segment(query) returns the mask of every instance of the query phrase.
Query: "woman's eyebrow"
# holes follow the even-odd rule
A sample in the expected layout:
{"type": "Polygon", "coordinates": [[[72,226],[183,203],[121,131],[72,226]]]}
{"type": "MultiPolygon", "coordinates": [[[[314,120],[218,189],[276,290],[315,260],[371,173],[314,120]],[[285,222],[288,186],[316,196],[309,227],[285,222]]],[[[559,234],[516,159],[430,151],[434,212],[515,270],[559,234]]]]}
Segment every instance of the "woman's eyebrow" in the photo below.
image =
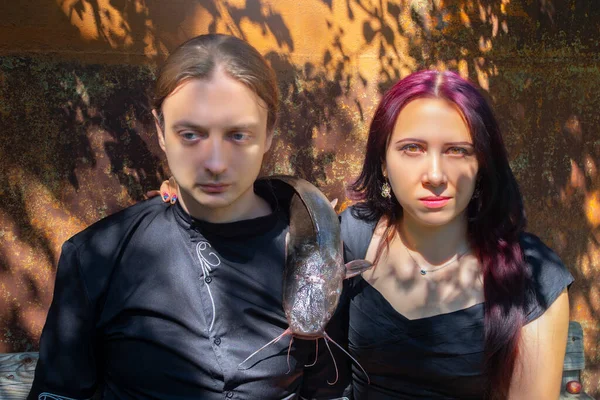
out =
{"type": "Polygon", "coordinates": [[[397,141],[395,142],[398,143],[406,142],[417,143],[426,144],[427,142],[421,139],[413,138],[404,138],[397,141]]]}
{"type": "Polygon", "coordinates": [[[458,142],[447,142],[446,145],[460,145],[473,146],[473,143],[465,141],[460,141],[458,142]]]}

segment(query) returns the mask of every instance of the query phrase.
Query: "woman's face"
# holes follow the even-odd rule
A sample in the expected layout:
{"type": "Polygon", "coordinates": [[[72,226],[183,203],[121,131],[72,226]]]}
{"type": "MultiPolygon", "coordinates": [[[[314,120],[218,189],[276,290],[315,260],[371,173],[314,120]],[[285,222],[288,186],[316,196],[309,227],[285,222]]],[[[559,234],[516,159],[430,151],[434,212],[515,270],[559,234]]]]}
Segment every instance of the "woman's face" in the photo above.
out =
{"type": "Polygon", "coordinates": [[[416,224],[434,227],[443,226],[463,216],[474,192],[478,168],[478,164],[469,128],[458,109],[455,105],[445,100],[436,98],[422,98],[411,101],[403,108],[398,117],[388,144],[383,171],[388,178],[394,195],[403,209],[404,218],[411,218],[416,224]]]}

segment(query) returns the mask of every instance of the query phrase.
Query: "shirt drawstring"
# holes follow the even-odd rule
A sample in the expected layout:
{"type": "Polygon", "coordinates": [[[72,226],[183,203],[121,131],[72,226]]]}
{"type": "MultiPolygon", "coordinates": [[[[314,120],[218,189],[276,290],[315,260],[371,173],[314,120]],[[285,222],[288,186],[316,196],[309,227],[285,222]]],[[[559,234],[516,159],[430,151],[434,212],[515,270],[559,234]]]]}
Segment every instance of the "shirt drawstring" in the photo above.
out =
{"type": "Polygon", "coordinates": [[[216,309],[215,304],[207,278],[209,277],[213,267],[219,266],[221,262],[217,255],[212,251],[208,253],[208,257],[214,257],[216,260],[216,262],[212,263],[201,253],[209,247],[213,247],[209,243],[205,241],[197,242],[196,249],[197,255],[200,263],[207,290],[211,301],[212,311],[212,319],[208,330],[211,331],[213,327],[215,320],[216,309]]]}

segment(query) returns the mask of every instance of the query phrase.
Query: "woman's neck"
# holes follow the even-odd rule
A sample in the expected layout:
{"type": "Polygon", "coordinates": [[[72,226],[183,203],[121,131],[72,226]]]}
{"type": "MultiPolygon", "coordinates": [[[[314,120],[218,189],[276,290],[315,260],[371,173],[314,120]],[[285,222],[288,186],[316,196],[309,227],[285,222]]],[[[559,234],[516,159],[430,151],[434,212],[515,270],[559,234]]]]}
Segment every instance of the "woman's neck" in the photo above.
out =
{"type": "Polygon", "coordinates": [[[440,226],[427,226],[422,224],[405,214],[399,223],[398,228],[402,240],[409,250],[414,252],[418,252],[426,262],[432,265],[437,265],[445,262],[458,254],[464,253],[470,249],[467,233],[467,223],[465,214],[459,216],[447,224],[440,226]]]}

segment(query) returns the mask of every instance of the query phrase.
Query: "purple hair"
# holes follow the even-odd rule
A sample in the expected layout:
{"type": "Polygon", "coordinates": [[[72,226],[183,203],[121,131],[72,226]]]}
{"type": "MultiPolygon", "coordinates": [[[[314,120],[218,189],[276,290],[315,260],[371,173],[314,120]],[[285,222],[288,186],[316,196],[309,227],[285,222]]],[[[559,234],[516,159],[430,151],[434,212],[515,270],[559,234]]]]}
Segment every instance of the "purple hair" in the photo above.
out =
{"type": "Polygon", "coordinates": [[[387,199],[380,196],[381,186],[385,181],[381,166],[384,161],[388,142],[399,114],[408,103],[418,98],[442,98],[457,106],[469,127],[479,166],[476,187],[479,196],[474,196],[467,208],[468,226],[468,238],[483,268],[485,323],[485,369],[488,379],[487,398],[503,398],[507,397],[517,355],[520,332],[525,320],[524,299],[526,284],[526,271],[518,238],[526,223],[521,194],[510,167],[504,143],[496,120],[490,107],[483,96],[473,84],[453,72],[428,71],[415,72],[401,80],[385,93],[375,112],[369,131],[365,158],[360,176],[350,187],[353,199],[363,201],[355,207],[355,215],[363,220],[376,221],[385,216],[388,222],[384,238],[377,251],[377,260],[387,250],[396,225],[402,215],[402,209],[396,198],[387,199]]]}

